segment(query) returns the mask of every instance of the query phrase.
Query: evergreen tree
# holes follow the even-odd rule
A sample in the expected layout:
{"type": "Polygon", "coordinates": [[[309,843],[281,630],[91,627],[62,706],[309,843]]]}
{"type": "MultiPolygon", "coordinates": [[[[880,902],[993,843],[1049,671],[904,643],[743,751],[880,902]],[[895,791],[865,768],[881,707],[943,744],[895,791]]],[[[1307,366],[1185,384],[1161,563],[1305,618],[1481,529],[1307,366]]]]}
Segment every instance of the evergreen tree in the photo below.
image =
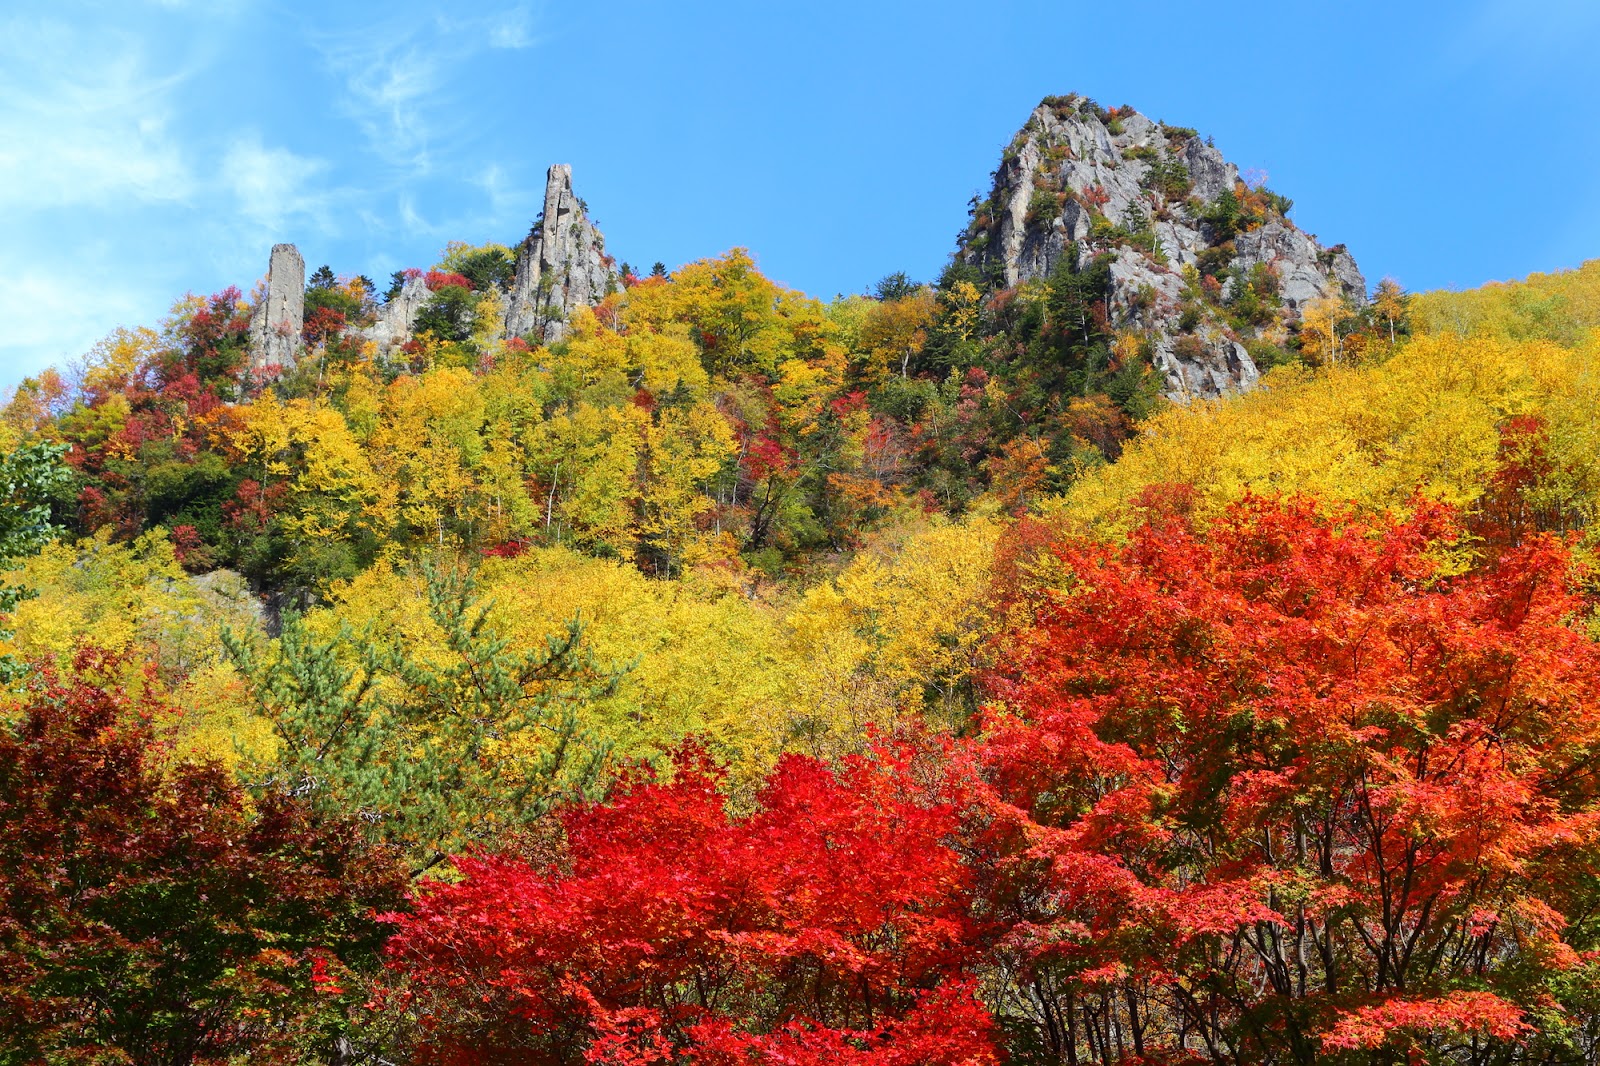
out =
{"type": "Polygon", "coordinates": [[[430,618],[442,636],[446,652],[438,657],[408,656],[401,643],[342,628],[330,639],[317,636],[301,617],[288,619],[275,649],[266,654],[230,634],[224,642],[282,743],[280,762],[253,784],[262,792],[288,792],[336,810],[357,811],[379,839],[406,846],[420,872],[490,833],[516,829],[537,819],[563,798],[588,795],[596,784],[606,751],[580,730],[575,713],[581,703],[611,693],[620,673],[599,667],[584,648],[577,621],[533,651],[517,651],[488,624],[490,605],[478,602],[473,576],[424,565],[430,618]]]}
{"type": "Polygon", "coordinates": [[[898,271],[885,276],[876,283],[873,294],[879,301],[886,302],[898,300],[912,295],[922,288],[921,284],[914,281],[903,271],[898,271]]]}

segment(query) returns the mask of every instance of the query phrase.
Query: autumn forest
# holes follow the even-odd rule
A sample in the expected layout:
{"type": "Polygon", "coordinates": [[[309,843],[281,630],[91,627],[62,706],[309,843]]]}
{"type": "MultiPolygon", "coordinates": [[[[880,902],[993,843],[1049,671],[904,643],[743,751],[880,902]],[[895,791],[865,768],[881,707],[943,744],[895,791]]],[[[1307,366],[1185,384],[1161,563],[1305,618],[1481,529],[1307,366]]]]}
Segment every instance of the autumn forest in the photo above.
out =
{"type": "Polygon", "coordinates": [[[595,259],[596,291],[516,330],[518,279],[555,237],[542,217],[523,245],[457,243],[389,280],[313,269],[281,362],[260,357],[269,284],[181,297],[162,321],[118,329],[72,362],[23,380],[0,413],[0,1064],[608,1064],[612,1066],[984,1066],[1044,1064],[1588,1064],[1600,1053],[1600,264],[1462,291],[1349,290],[1337,248],[1305,245],[1317,299],[1296,297],[1289,200],[1208,162],[1202,138],[1076,97],[1046,104],[1012,147],[939,278],[884,277],[870,293],[820,300],[773,282],[745,248],[670,268],[595,259]],[[1095,125],[1114,149],[1089,181],[1074,122],[1095,125]],[[403,336],[383,325],[412,301],[403,336]]]}

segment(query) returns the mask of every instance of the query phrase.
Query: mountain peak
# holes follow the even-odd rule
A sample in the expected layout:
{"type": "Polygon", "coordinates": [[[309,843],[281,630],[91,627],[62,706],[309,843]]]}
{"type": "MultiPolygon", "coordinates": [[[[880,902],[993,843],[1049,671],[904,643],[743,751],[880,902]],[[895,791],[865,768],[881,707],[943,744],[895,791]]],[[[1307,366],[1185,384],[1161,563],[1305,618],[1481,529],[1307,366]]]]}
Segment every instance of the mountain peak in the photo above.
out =
{"type": "Polygon", "coordinates": [[[1366,282],[1344,246],[1325,248],[1286,217],[1292,203],[1256,181],[1242,180],[1239,169],[1194,130],[1153,121],[1130,107],[1105,109],[1086,97],[1071,95],[1042,100],[1005,150],[989,197],[974,206],[971,222],[959,241],[957,261],[980,268],[993,288],[1009,288],[1109,261],[1105,309],[1112,326],[1149,335],[1152,363],[1165,379],[1165,394],[1180,401],[1250,388],[1259,375],[1257,355],[1285,346],[1309,303],[1336,298],[1358,305],[1366,301],[1366,282]]]}

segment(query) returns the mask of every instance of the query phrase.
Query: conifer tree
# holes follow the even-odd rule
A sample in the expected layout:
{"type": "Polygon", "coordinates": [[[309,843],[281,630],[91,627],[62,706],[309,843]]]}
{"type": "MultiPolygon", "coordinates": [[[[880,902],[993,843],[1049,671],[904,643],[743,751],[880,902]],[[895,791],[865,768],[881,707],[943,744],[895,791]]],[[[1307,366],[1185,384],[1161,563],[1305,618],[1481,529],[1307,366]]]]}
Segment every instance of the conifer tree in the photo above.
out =
{"type": "Polygon", "coordinates": [[[281,742],[279,762],[253,783],[259,790],[292,792],[320,805],[360,814],[377,838],[407,847],[418,874],[478,839],[528,825],[563,798],[593,794],[607,751],[580,729],[576,715],[579,704],[611,693],[620,674],[597,664],[583,646],[581,625],[575,620],[535,650],[516,649],[488,623],[490,605],[478,602],[473,575],[424,565],[430,619],[442,637],[444,654],[432,657],[412,652],[400,642],[342,626],[332,638],[318,637],[301,617],[288,618],[276,647],[266,653],[231,634],[224,641],[281,742]]]}

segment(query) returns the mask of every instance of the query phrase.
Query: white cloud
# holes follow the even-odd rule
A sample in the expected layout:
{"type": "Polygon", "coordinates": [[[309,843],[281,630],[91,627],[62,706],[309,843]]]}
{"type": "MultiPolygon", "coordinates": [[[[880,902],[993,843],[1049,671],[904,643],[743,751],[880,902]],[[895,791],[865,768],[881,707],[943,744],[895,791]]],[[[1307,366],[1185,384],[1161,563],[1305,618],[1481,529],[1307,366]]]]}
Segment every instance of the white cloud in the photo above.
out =
{"type": "Polygon", "coordinates": [[[0,345],[0,390],[52,365],[59,368],[82,354],[117,326],[150,319],[151,310],[168,306],[176,293],[164,292],[162,281],[114,270],[115,250],[104,246],[73,248],[70,254],[57,254],[44,263],[37,257],[0,252],[0,275],[9,279],[0,289],[0,320],[6,324],[4,340],[0,345]]]}
{"type": "Polygon", "coordinates": [[[460,134],[469,109],[461,105],[451,87],[455,77],[467,70],[474,57],[489,49],[522,49],[535,44],[532,9],[526,4],[518,4],[467,21],[407,11],[383,25],[364,24],[360,28],[336,34],[312,34],[312,39],[330,70],[344,82],[349,95],[342,107],[359,124],[373,151],[383,162],[418,173],[430,172],[438,143],[460,134]]]}
{"type": "Polygon", "coordinates": [[[352,231],[366,235],[371,266],[416,256],[417,241],[495,233],[510,216],[525,219],[529,194],[480,151],[484,138],[476,103],[485,64],[507,64],[505,51],[533,46],[539,0],[499,0],[493,13],[456,19],[401,0],[390,23],[364,23],[339,34],[312,33],[291,42],[258,36],[282,20],[241,18],[254,0],[141,0],[117,9],[67,2],[51,5],[0,5],[0,276],[10,279],[0,293],[0,388],[80,354],[117,325],[155,324],[184,287],[212,290],[233,281],[245,287],[264,265],[269,244],[288,239],[316,257],[352,254],[331,237],[352,231]],[[240,117],[224,103],[278,92],[252,64],[231,61],[242,49],[283,47],[312,47],[338,81],[329,95],[356,121],[354,145],[329,145],[313,119],[300,142],[293,119],[270,113],[240,117]]]}
{"type": "Polygon", "coordinates": [[[0,206],[37,210],[51,207],[185,201],[194,191],[194,176],[181,146],[171,134],[175,96],[189,75],[184,71],[152,72],[139,40],[108,32],[93,36],[65,23],[11,18],[0,24],[0,206]]]}
{"type": "Polygon", "coordinates": [[[429,102],[440,92],[444,78],[438,52],[417,42],[417,28],[409,22],[397,22],[385,27],[370,27],[340,37],[319,39],[319,47],[329,68],[344,81],[350,97],[341,106],[359,124],[373,151],[388,164],[425,173],[430,167],[429,145],[435,134],[429,102]]]}
{"type": "Polygon", "coordinates": [[[223,157],[220,176],[225,185],[238,200],[237,210],[264,230],[276,230],[291,220],[302,220],[307,216],[325,216],[331,194],[309,187],[311,181],[328,168],[324,161],[300,156],[282,147],[264,148],[258,134],[252,133],[233,141],[223,157]]]}

